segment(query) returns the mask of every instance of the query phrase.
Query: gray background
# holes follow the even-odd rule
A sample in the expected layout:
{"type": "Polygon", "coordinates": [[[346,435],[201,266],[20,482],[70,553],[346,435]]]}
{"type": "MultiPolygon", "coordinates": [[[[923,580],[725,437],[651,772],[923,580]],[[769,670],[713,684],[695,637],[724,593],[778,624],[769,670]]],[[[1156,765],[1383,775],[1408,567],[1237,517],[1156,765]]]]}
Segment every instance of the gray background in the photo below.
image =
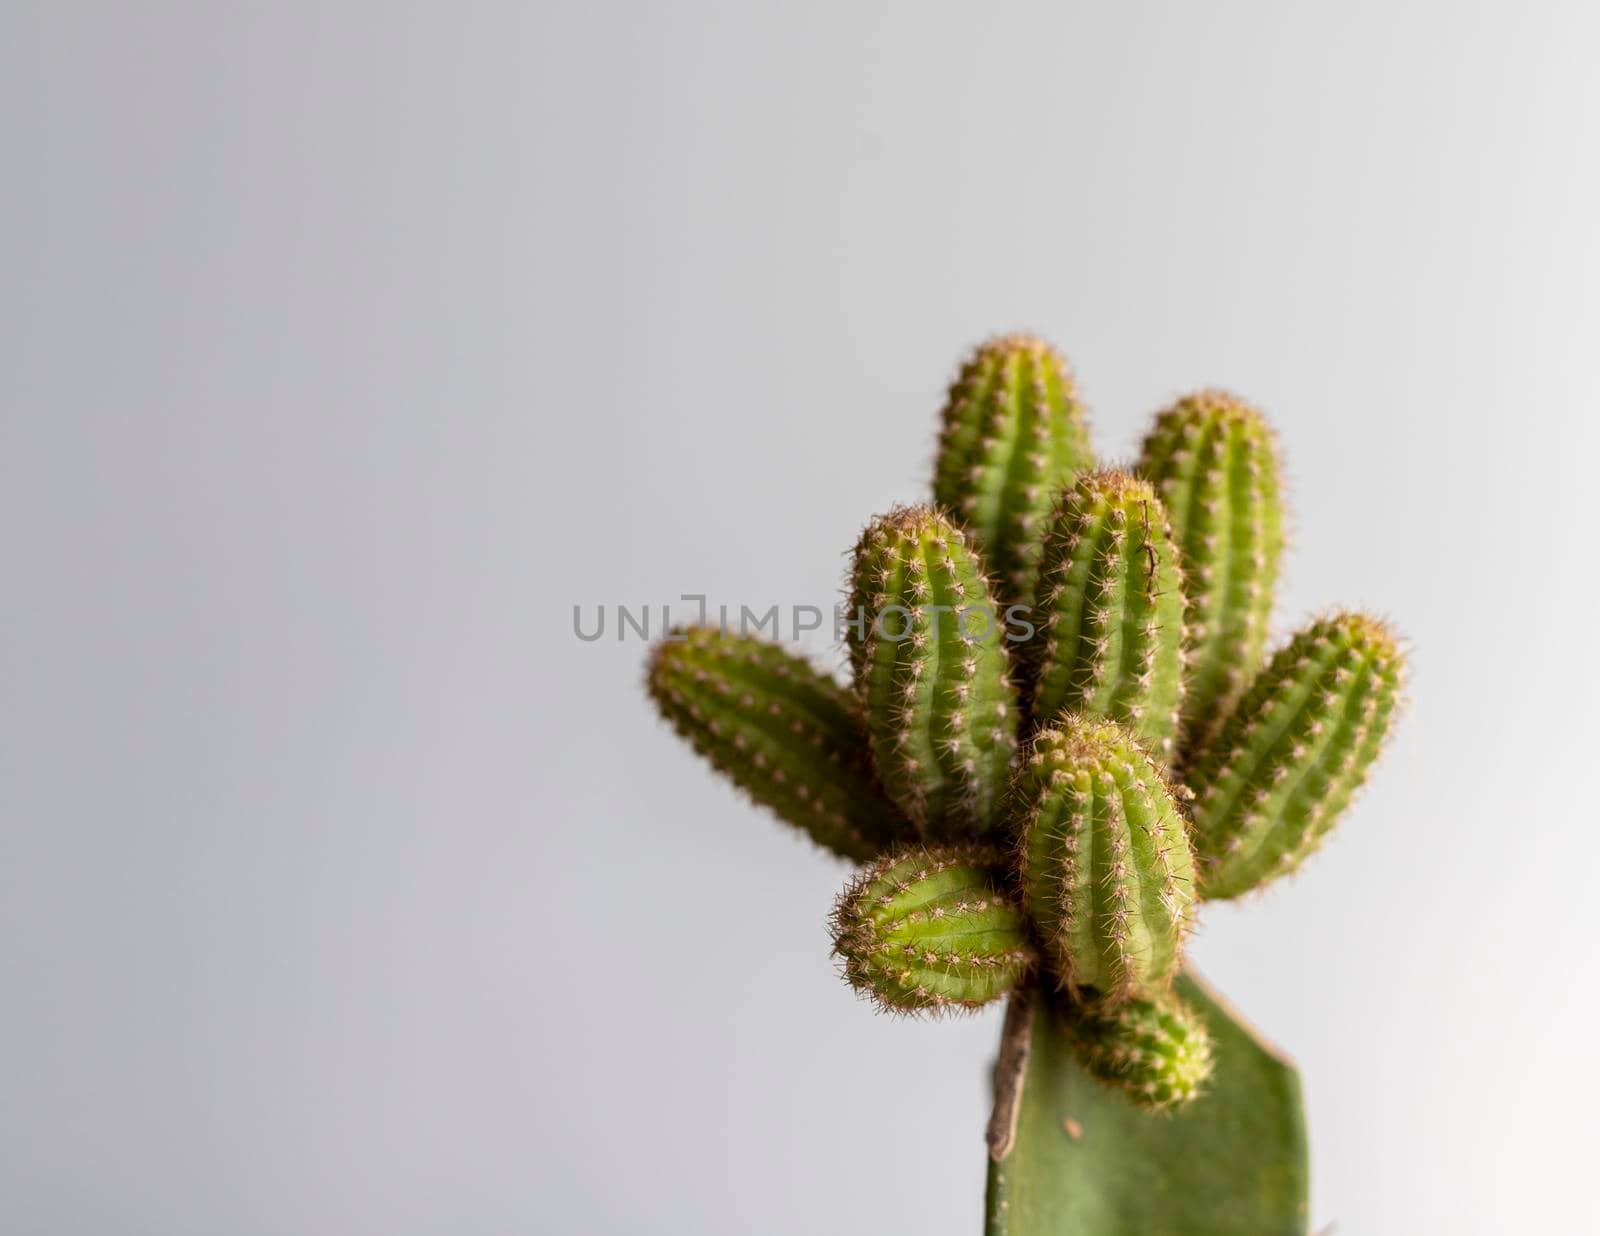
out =
{"type": "Polygon", "coordinates": [[[1263,404],[1283,430],[1298,519],[1278,625],[1340,600],[1380,607],[1415,643],[1415,705],[1367,797],[1304,876],[1242,907],[1209,910],[1194,951],[1205,970],[1303,1064],[1315,1146],[1314,1217],[1347,1233],[1575,1232],[1592,1229],[1595,989],[1595,507],[1599,16],[1592,5],[1512,3],[99,5],[69,2],[0,9],[0,372],[4,657],[0,712],[0,1230],[8,1233],[976,1233],[993,1016],[927,1026],[875,1018],[834,975],[822,919],[845,873],[720,786],[654,719],[639,693],[643,645],[573,638],[573,604],[831,604],[858,524],[924,489],[936,403],[962,349],[991,331],[1028,326],[1060,342],[1077,366],[1107,456],[1131,453],[1148,413],[1188,387],[1224,382],[1263,404]]]}

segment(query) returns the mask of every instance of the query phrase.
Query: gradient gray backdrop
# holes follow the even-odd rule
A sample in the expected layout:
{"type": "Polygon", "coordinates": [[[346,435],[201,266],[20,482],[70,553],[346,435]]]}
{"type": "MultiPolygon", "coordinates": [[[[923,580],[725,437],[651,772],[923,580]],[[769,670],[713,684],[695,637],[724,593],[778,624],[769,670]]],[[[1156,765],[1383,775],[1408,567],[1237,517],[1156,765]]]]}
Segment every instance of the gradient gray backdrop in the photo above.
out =
{"type": "Polygon", "coordinates": [[[749,4],[8,4],[0,12],[0,537],[5,575],[0,743],[0,1231],[18,1236],[978,1232],[985,1078],[997,1017],[923,1026],[874,1017],[834,975],[822,921],[844,873],[719,785],[656,721],[639,693],[643,645],[573,638],[574,603],[831,603],[859,523],[924,491],[935,407],[960,351],[991,330],[1030,327],[1060,342],[1079,371],[1104,452],[1127,455],[1152,409],[1191,386],[1222,382],[1261,402],[1283,429],[1297,517],[1279,627],[1337,600],[1378,606],[1413,637],[1416,703],[1366,799],[1305,875],[1243,907],[1209,909],[1194,951],[1209,975],[1302,1063],[1315,1143],[1314,1217],[1345,1235],[1593,1231],[1597,831],[1595,759],[1599,16],[1587,3],[749,4]]]}

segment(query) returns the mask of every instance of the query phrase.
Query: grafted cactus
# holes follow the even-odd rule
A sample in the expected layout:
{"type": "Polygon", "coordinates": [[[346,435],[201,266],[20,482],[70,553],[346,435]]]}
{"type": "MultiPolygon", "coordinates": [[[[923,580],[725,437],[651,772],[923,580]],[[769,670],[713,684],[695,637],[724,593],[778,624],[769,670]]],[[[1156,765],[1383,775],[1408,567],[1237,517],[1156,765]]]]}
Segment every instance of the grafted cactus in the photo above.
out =
{"type": "Polygon", "coordinates": [[[1190,744],[1205,733],[1240,693],[1262,659],[1284,543],[1281,476],[1274,436],[1259,412],[1240,399],[1224,392],[1208,390],[1183,398],[1159,415],[1144,444],[1139,470],[1158,488],[1184,561],[1189,664],[1185,710],[1190,744]]]}
{"type": "Polygon", "coordinates": [[[960,518],[979,541],[1006,602],[1032,602],[1042,525],[1059,490],[1094,463],[1084,415],[1064,360],[1051,346],[1036,337],[1018,334],[997,338],[977,347],[950,388],[944,411],[934,483],[934,500],[960,518]]]}
{"type": "Polygon", "coordinates": [[[1146,481],[1113,471],[1088,474],[1063,493],[1045,538],[1040,599],[1035,615],[1043,630],[1026,646],[1031,710],[1042,724],[1052,724],[1063,711],[1093,713],[1123,723],[1166,763],[1172,758],[1183,686],[1184,638],[1184,596],[1177,553],[1162,504],[1146,481]]]}
{"type": "Polygon", "coordinates": [[[866,709],[873,755],[889,795],[928,838],[983,837],[991,830],[1016,745],[1017,696],[1009,680],[1001,619],[981,562],[963,531],[934,508],[906,506],[876,520],[863,532],[855,552],[849,636],[858,689],[866,709]]]}
{"type": "Polygon", "coordinates": [[[870,523],[855,549],[846,624],[854,694],[770,644],[700,629],[660,648],[651,663],[651,694],[679,731],[751,794],[840,856],[871,864],[849,884],[833,911],[833,944],[847,980],[881,1008],[904,1014],[968,1010],[1010,994],[990,1124],[990,1235],[1287,1236],[1306,1231],[1305,1145],[1297,1076],[1183,966],[1183,942],[1200,900],[1236,897],[1299,864],[1326,835],[1375,761],[1399,709],[1404,663],[1390,629],[1367,615],[1335,612],[1311,624],[1261,667],[1284,536],[1277,450],[1261,415],[1234,397],[1202,392],[1161,413],[1145,444],[1141,477],[1094,470],[1075,397],[1058,357],[1039,341],[1009,337],[979,348],[950,392],[932,507],[899,507],[870,523]],[[1010,674],[1016,639],[1021,696],[1010,674]],[[1013,627],[1009,604],[1033,620],[1013,627]]]}

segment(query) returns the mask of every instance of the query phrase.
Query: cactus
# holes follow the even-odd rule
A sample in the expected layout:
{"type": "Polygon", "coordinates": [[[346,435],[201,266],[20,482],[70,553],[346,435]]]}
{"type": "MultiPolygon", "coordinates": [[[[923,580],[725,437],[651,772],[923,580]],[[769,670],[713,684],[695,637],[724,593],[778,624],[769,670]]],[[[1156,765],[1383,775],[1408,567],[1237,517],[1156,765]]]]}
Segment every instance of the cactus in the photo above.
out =
{"type": "Polygon", "coordinates": [[[832,920],[835,950],[851,983],[885,1009],[907,1011],[976,1008],[1011,992],[1036,964],[1022,909],[1003,890],[1003,872],[998,851],[976,846],[911,851],[882,858],[862,872],[838,899],[832,920]]]}
{"type": "Polygon", "coordinates": [[[1205,864],[1204,893],[1211,899],[1233,898],[1298,866],[1320,843],[1366,777],[1389,732],[1400,696],[1404,666],[1393,635],[1382,622],[1360,613],[1340,613],[1311,624],[1274,657],[1211,743],[1195,756],[1189,780],[1197,796],[1194,811],[1197,847],[1205,864]]]}
{"type": "Polygon", "coordinates": [[[1028,910],[1043,939],[1059,983],[1086,1001],[1113,1003],[1164,988],[1178,964],[1194,897],[1193,859],[1180,811],[1156,764],[1128,733],[1113,723],[1069,715],[1060,728],[1041,731],[1019,776],[1013,814],[1019,830],[1018,866],[1028,910]]]}
{"type": "Polygon", "coordinates": [[[866,865],[835,904],[831,935],[846,980],[881,1009],[900,1014],[960,1013],[1009,996],[989,1127],[989,1236],[1165,1234],[1169,1236],[1285,1236],[1306,1231],[1305,1141],[1297,1076],[1183,966],[1185,936],[1201,900],[1234,898],[1299,865],[1327,834],[1372,766],[1398,714],[1404,667],[1396,637],[1374,617],[1337,611],[1309,625],[1261,667],[1284,536],[1277,449],[1260,415],[1234,397],[1203,392],[1161,413],[1145,442],[1141,477],[1093,470],[1080,413],[1060,359],[1041,342],[1011,337],[979,348],[950,392],[934,488],[940,507],[898,507],[870,523],[855,548],[846,625],[853,693],[771,644],[706,630],[688,630],[654,653],[649,687],[663,715],[724,773],[830,850],[866,865]],[[1003,601],[1037,620],[1019,634],[1003,601]],[[1007,645],[1022,642],[1015,686],[1007,645]]]}
{"type": "Polygon", "coordinates": [[[1280,468],[1273,433],[1256,410],[1238,398],[1220,391],[1204,391],[1181,400],[1160,414],[1144,443],[1139,469],[1156,486],[1165,504],[1184,565],[1189,662],[1185,720],[1191,744],[1237,697],[1262,659],[1284,542],[1280,468]]]}
{"type": "Polygon", "coordinates": [[[1120,721],[1167,763],[1173,756],[1183,684],[1184,597],[1177,555],[1163,507],[1148,483],[1120,472],[1096,472],[1083,477],[1065,493],[1047,531],[1043,555],[1041,594],[1035,618],[1043,625],[1042,638],[1029,642],[1027,681],[1032,715],[1048,726],[1064,710],[1091,713],[1120,721]]]}
{"type": "Polygon", "coordinates": [[[853,697],[832,680],[780,647],[752,637],[728,635],[711,627],[679,628],[657,646],[649,667],[648,688],[662,712],[695,749],[760,803],[805,832],[821,846],[853,861],[867,861],[911,831],[878,789],[866,752],[866,733],[853,697]]]}
{"type": "Polygon", "coordinates": [[[929,839],[981,838],[991,830],[1016,746],[1017,697],[1009,681],[1001,618],[982,565],[962,530],[933,508],[904,506],[873,522],[863,533],[855,550],[849,638],[857,685],[865,705],[874,760],[891,798],[929,839]]]}
{"type": "Polygon", "coordinates": [[[1084,415],[1064,360],[1047,343],[1029,335],[1013,335],[995,339],[977,348],[962,367],[945,403],[934,483],[934,500],[964,522],[982,547],[1007,601],[1030,605],[1036,577],[1040,530],[1058,491],[1093,462],[1084,415]]]}
{"type": "Polygon", "coordinates": [[[1089,1074],[1125,1092],[1135,1104],[1156,1112],[1191,1102],[1212,1073],[1212,1048],[1209,1032],[1193,1010],[1177,997],[1169,994],[1153,998],[1137,998],[1111,1010],[1086,1010],[1073,1021],[1072,1028],[1083,1066],[1089,1074]]]}

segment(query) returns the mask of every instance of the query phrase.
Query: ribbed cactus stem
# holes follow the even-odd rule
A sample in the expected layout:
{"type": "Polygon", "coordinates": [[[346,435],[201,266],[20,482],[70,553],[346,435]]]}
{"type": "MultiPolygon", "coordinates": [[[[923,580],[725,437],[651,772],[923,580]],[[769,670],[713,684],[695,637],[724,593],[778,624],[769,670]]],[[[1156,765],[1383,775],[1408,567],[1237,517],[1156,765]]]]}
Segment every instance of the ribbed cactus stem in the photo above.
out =
{"type": "Polygon", "coordinates": [[[1014,806],[1020,829],[1019,861],[1025,905],[1036,924],[1059,982],[1084,1001],[1110,1004],[1163,989],[1178,965],[1194,898],[1193,859],[1182,816],[1160,769],[1144,749],[1118,725],[1096,718],[1066,716],[1059,727],[1040,731],[1016,782],[1014,806]]]}
{"type": "Polygon", "coordinates": [[[1403,687],[1404,661],[1391,631],[1378,619],[1359,613],[1337,613],[1310,625],[1274,656],[1216,736],[1192,761],[1188,780],[1196,795],[1193,811],[1196,849],[1203,861],[1202,890],[1207,898],[1233,898],[1299,865],[1330,830],[1379,755],[1397,711],[1403,687]]]}
{"type": "Polygon", "coordinates": [[[1234,396],[1214,390],[1185,397],[1159,415],[1144,443],[1140,471],[1153,482],[1166,506],[1184,570],[1189,667],[1185,702],[1186,742],[1194,746],[1237,698],[1262,660],[1284,543],[1280,468],[1273,434],[1257,410],[1234,396]]]}
{"type": "Polygon", "coordinates": [[[1016,744],[1017,704],[1008,676],[1003,623],[981,563],[964,533],[942,514],[926,507],[899,508],[868,526],[856,547],[850,611],[861,620],[849,633],[855,681],[865,703],[875,765],[890,796],[930,839],[979,838],[993,829],[1016,744]]]}
{"type": "Polygon", "coordinates": [[[1091,1075],[1124,1092],[1134,1103],[1151,1111],[1165,1111],[1193,1100],[1212,1073],[1212,1041],[1201,1018],[1174,995],[1169,994],[1150,999],[1136,998],[1110,1010],[1087,1010],[1073,1020],[1073,1034],[1082,1064],[1091,1075]]]}
{"type": "Polygon", "coordinates": [[[1056,492],[1093,463],[1085,417],[1064,359],[1042,339],[1019,334],[994,339],[978,347],[963,365],[944,406],[934,485],[935,501],[953,513],[976,537],[997,577],[1000,593],[1005,602],[1032,603],[1040,536],[1056,492]]]}
{"type": "Polygon", "coordinates": [[[1043,726],[1065,710],[1102,716],[1121,722],[1166,764],[1172,761],[1183,689],[1184,597],[1178,557],[1163,505],[1147,482],[1118,471],[1088,473],[1062,495],[1046,536],[1035,623],[1043,626],[1023,652],[1031,685],[1031,716],[1043,726]]]}
{"type": "Polygon", "coordinates": [[[856,861],[868,861],[911,831],[875,784],[868,757],[866,729],[854,696],[802,659],[769,642],[704,627],[679,628],[653,649],[647,687],[661,712],[696,750],[755,799],[832,851],[856,861]]]}
{"type": "Polygon", "coordinates": [[[858,875],[838,899],[832,921],[835,950],[853,987],[886,1009],[898,1011],[938,1011],[982,1006],[1014,989],[1037,962],[1021,909],[1005,891],[999,852],[985,846],[955,846],[886,856],[858,875]]]}

